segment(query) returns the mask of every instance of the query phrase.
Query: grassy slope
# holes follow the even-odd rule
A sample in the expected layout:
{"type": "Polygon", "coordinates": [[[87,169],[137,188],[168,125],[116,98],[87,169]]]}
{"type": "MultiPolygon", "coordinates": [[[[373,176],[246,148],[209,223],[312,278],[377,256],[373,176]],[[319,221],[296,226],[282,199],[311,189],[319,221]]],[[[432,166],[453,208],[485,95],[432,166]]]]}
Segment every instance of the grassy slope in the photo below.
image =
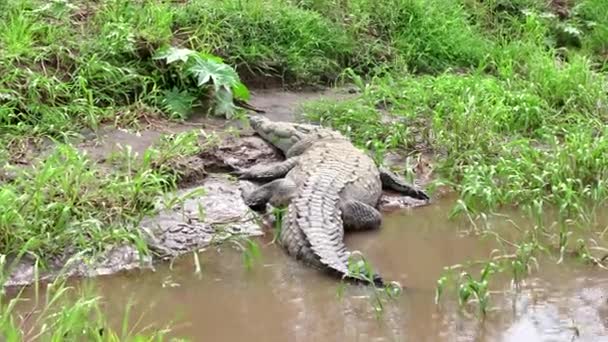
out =
{"type": "MultiPolygon", "coordinates": [[[[596,18],[594,31],[581,33],[579,47],[556,46],[563,24],[538,12],[519,15],[474,10],[471,22],[488,24],[486,36],[494,37],[494,44],[487,52],[487,57],[467,73],[444,72],[434,75],[392,75],[373,79],[371,83],[361,86],[363,94],[351,102],[316,104],[309,107],[309,116],[326,122],[350,134],[361,145],[371,143],[381,150],[400,147],[412,147],[421,140],[443,156],[442,173],[458,189],[469,209],[490,210],[501,204],[532,204],[539,201],[561,206],[569,214],[583,214],[587,208],[582,205],[587,199],[600,206],[607,194],[604,189],[607,167],[605,153],[607,146],[604,127],[608,116],[608,100],[604,64],[599,63],[604,57],[593,53],[606,48],[596,45],[598,32],[606,28],[606,18],[596,18]],[[379,121],[385,109],[398,121],[395,125],[384,125],[379,121]]],[[[606,6],[601,2],[587,1],[578,6],[577,12],[592,12],[606,6]]]]}
{"type": "MultiPolygon", "coordinates": [[[[459,277],[457,273],[447,272],[440,285],[452,276],[462,285],[458,293],[464,301],[476,295],[480,309],[486,310],[487,280],[498,271],[507,271],[518,279],[530,270],[536,257],[547,250],[557,261],[566,256],[573,256],[597,265],[608,251],[603,224],[596,221],[608,198],[608,139],[606,127],[608,116],[608,91],[606,69],[607,3],[599,1],[582,1],[570,11],[574,17],[561,21],[539,2],[531,1],[506,2],[496,1],[484,6],[470,0],[466,5],[469,23],[492,42],[485,51],[485,57],[473,68],[465,72],[446,71],[431,75],[396,74],[375,78],[366,84],[353,77],[360,84],[361,96],[349,102],[310,104],[306,110],[308,116],[346,132],[361,146],[371,146],[380,152],[393,148],[411,148],[422,145],[438,153],[440,176],[461,195],[453,214],[475,219],[477,214],[490,213],[502,206],[517,206],[533,217],[538,224],[524,229],[507,240],[491,230],[483,233],[499,239],[505,250],[486,262],[481,277],[459,277]],[[387,114],[396,122],[392,125],[383,124],[380,119],[387,114]]],[[[439,21],[436,30],[443,32],[448,29],[439,21]]]]}
{"type": "MultiPolygon", "coordinates": [[[[394,14],[390,6],[379,8],[367,1],[352,2],[348,9],[326,2],[326,12],[314,8],[314,4],[295,4],[288,1],[197,1],[185,3],[113,0],[97,3],[29,0],[2,2],[0,10],[0,42],[3,47],[0,54],[0,122],[3,149],[0,158],[10,164],[22,162],[20,153],[26,144],[41,137],[50,137],[61,142],[84,127],[96,127],[103,122],[114,122],[118,125],[132,125],[143,115],[187,116],[189,104],[208,97],[208,88],[197,87],[187,76],[152,57],[162,46],[173,45],[222,56],[242,74],[283,79],[294,84],[325,82],[336,78],[346,66],[361,72],[408,68],[420,71],[437,72],[454,65],[461,68],[479,63],[490,43],[467,24],[463,10],[456,6],[435,10],[445,21],[451,32],[435,30],[423,2],[403,3],[402,10],[394,14]],[[455,10],[457,21],[447,16],[447,10],[455,10]],[[383,19],[389,13],[393,16],[390,22],[383,19]],[[480,43],[477,49],[462,48],[480,43]]],[[[77,249],[100,250],[106,244],[124,239],[137,239],[132,233],[120,228],[136,222],[137,213],[144,213],[150,197],[161,190],[164,180],[141,171],[149,180],[127,177],[123,174],[108,175],[108,179],[100,180],[93,164],[67,146],[56,152],[34,170],[1,190],[0,253],[9,254],[25,251],[45,258],[60,253],[69,241],[78,240],[77,249]],[[108,185],[128,181],[138,199],[124,198],[108,185]],[[106,214],[108,202],[118,208],[106,214]],[[70,183],[65,175],[76,178],[78,182],[70,183]],[[109,224],[117,229],[104,229],[109,224]]]]}
{"type": "MultiPolygon", "coordinates": [[[[608,6],[604,0],[580,0],[564,21],[552,14],[560,11],[539,0],[493,1],[392,0],[380,2],[368,0],[336,1],[301,0],[245,1],[234,0],[185,2],[106,0],[97,2],[75,1],[8,0],[0,3],[0,143],[0,162],[19,162],[18,148],[29,139],[50,136],[64,143],[64,138],[84,127],[94,127],[109,120],[119,125],[134,124],[141,115],[159,114],[176,117],[168,103],[184,104],[208,95],[208,88],[201,88],[151,57],[159,47],[170,44],[221,56],[244,76],[281,78],[294,85],[333,81],[342,76],[345,67],[372,78],[360,97],[350,102],[315,105],[314,117],[350,133],[356,142],[380,150],[414,146],[413,134],[442,155],[441,173],[462,195],[457,212],[491,210],[502,204],[521,204],[538,214],[546,203],[559,206],[564,218],[589,216],[606,199],[606,75],[608,55],[608,6]],[[391,126],[381,125],[379,106],[391,113],[400,123],[391,126]]],[[[153,196],[167,188],[172,179],[149,164],[141,166],[136,175],[120,171],[98,178],[98,170],[69,146],[62,146],[32,171],[0,189],[0,255],[26,251],[44,258],[56,255],[75,240],[77,250],[99,250],[110,243],[139,238],[128,229],[147,209],[153,196]]],[[[568,243],[567,229],[552,232],[561,247],[568,243]]]]}

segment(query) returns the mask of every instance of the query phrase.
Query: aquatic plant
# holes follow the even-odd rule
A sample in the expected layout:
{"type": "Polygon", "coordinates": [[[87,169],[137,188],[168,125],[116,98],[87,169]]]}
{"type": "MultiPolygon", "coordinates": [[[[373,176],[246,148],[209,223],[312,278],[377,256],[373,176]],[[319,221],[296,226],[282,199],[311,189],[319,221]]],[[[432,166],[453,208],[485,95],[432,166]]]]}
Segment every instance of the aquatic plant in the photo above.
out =
{"type": "MultiPolygon", "coordinates": [[[[385,311],[385,307],[388,302],[392,303],[396,303],[396,299],[401,295],[403,289],[399,283],[394,281],[390,281],[382,286],[378,286],[374,281],[375,272],[371,264],[359,251],[352,251],[349,257],[348,264],[348,275],[361,280],[370,288],[369,295],[371,306],[377,319],[381,319],[385,311]]],[[[337,289],[337,294],[338,298],[342,298],[346,288],[346,284],[343,278],[337,289]]]]}
{"type": "Polygon", "coordinates": [[[168,326],[160,329],[138,328],[130,322],[131,310],[133,303],[128,303],[118,329],[113,324],[104,310],[103,298],[97,295],[92,287],[86,285],[77,287],[67,285],[65,276],[61,275],[49,283],[44,283],[37,278],[34,283],[34,295],[27,298],[23,295],[24,288],[17,293],[9,296],[4,288],[4,277],[7,264],[3,256],[0,260],[0,285],[3,289],[0,293],[0,337],[7,342],[14,342],[26,340],[49,341],[72,340],[103,341],[164,341],[171,330],[168,326]]]}

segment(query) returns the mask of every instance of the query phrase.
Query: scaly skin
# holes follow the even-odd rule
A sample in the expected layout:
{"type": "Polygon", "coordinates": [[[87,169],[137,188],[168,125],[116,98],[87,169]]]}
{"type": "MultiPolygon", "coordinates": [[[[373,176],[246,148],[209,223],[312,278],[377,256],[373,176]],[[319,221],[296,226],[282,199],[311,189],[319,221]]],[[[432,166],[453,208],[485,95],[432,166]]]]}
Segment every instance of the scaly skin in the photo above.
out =
{"type": "MultiPolygon", "coordinates": [[[[317,126],[282,122],[273,122],[258,116],[251,116],[250,121],[251,127],[263,138],[282,150],[288,158],[283,162],[267,165],[259,165],[239,172],[240,179],[254,179],[273,180],[254,191],[244,195],[245,201],[253,209],[264,209],[267,203],[276,206],[288,206],[287,214],[284,218],[279,241],[288,254],[311,265],[347,279],[359,281],[364,279],[349,274],[348,265],[349,253],[343,241],[344,231],[376,229],[381,225],[381,216],[376,208],[384,186],[416,198],[429,199],[423,191],[415,189],[387,170],[378,167],[370,157],[351,144],[347,138],[337,132],[317,126]]],[[[376,274],[372,278],[377,285],[384,285],[381,277],[376,274]]]]}

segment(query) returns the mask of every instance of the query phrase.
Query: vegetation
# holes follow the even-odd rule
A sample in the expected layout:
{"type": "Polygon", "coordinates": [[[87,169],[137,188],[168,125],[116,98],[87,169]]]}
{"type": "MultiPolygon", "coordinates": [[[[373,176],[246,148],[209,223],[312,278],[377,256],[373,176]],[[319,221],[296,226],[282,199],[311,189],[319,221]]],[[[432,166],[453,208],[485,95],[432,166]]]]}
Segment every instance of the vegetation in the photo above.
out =
{"type": "MultiPolygon", "coordinates": [[[[77,289],[66,284],[66,278],[60,276],[41,290],[42,283],[37,280],[34,284],[34,296],[25,299],[21,292],[8,301],[0,295],[0,336],[4,341],[13,342],[26,340],[49,341],[74,340],[101,341],[166,341],[165,335],[172,331],[168,328],[156,329],[151,333],[144,329],[137,329],[129,323],[131,304],[127,306],[118,331],[112,326],[118,322],[111,322],[103,312],[103,302],[101,297],[97,296],[91,287],[83,287],[77,289]]],[[[0,263],[3,267],[7,259],[1,258],[0,263]]],[[[0,275],[0,284],[4,284],[4,276],[0,275]]]]}
{"type": "MultiPolygon", "coordinates": [[[[105,172],[85,155],[74,147],[66,144],[60,144],[45,158],[34,163],[31,169],[19,170],[13,181],[3,185],[0,191],[0,229],[2,240],[2,254],[15,255],[26,253],[40,258],[44,262],[54,257],[63,256],[67,253],[101,252],[109,245],[122,242],[131,242],[146,249],[138,230],[132,229],[144,216],[153,212],[156,199],[166,190],[174,189],[180,174],[169,168],[171,161],[199,151],[195,134],[188,133],[179,135],[173,139],[161,139],[158,147],[152,146],[140,157],[125,150],[119,166],[111,173],[105,172]]],[[[112,156],[111,160],[116,162],[119,158],[112,156]]]]}
{"type": "Polygon", "coordinates": [[[350,101],[313,103],[304,110],[309,117],[343,131],[361,146],[370,148],[380,160],[383,153],[388,149],[430,150],[437,156],[440,184],[448,185],[459,193],[460,198],[451,214],[469,219],[473,225],[495,211],[506,206],[521,208],[538,222],[534,227],[524,227],[516,235],[481,229],[481,233],[495,237],[504,248],[482,264],[480,280],[475,280],[470,273],[457,266],[462,275],[453,274],[456,269],[446,268],[446,276],[439,280],[438,294],[442,294],[450,279],[457,281],[459,297],[464,304],[472,297],[484,314],[488,300],[488,287],[493,274],[509,271],[517,281],[528,273],[541,253],[555,255],[558,263],[566,256],[576,256],[601,267],[607,249],[602,227],[597,225],[597,215],[608,199],[606,180],[608,173],[606,123],[608,116],[608,94],[605,56],[596,52],[607,50],[594,36],[606,28],[606,18],[589,15],[606,7],[603,2],[583,1],[573,8],[571,20],[559,21],[538,3],[530,1],[518,8],[490,10],[478,4],[470,9],[471,27],[484,28],[484,36],[493,42],[485,51],[485,57],[465,71],[454,69],[432,74],[392,74],[376,76],[367,82],[350,69],[344,75],[358,86],[360,95],[350,101]]]}
{"type": "MultiPolygon", "coordinates": [[[[180,175],[175,173],[170,163],[201,149],[194,134],[173,136],[136,158],[127,150],[100,166],[72,144],[79,132],[105,124],[136,129],[153,117],[184,121],[197,109],[229,118],[238,113],[237,102],[249,99],[247,84],[260,80],[276,80],[292,86],[326,84],[341,80],[355,83],[360,93],[350,101],[311,103],[305,110],[309,117],[347,133],[357,144],[372,151],[378,161],[390,149],[427,150],[436,153],[441,184],[449,185],[461,195],[452,214],[469,218],[475,226],[487,215],[504,206],[520,207],[538,222],[507,237],[484,228],[480,230],[497,238],[505,249],[483,262],[480,281],[460,268],[461,276],[454,276],[452,267],[439,282],[438,295],[443,293],[450,279],[455,280],[462,303],[476,297],[482,312],[487,305],[487,284],[493,274],[507,271],[517,280],[526,275],[542,252],[561,260],[572,255],[601,267],[606,239],[595,217],[608,199],[608,130],[608,3],[603,0],[556,1],[400,0],[311,0],[130,1],[4,0],[0,6],[0,255],[34,255],[43,261],[70,252],[97,252],[115,243],[130,242],[147,250],[135,227],[142,217],[153,212],[154,198],[175,187],[180,175]]],[[[247,244],[246,264],[257,258],[256,246],[247,244]]]]}
{"type": "MultiPolygon", "coordinates": [[[[371,265],[359,251],[353,251],[348,261],[348,266],[349,276],[360,279],[373,289],[369,297],[371,307],[373,308],[376,319],[382,318],[385,312],[385,306],[389,301],[393,301],[400,296],[403,290],[401,286],[398,282],[392,281],[381,287],[377,286],[374,280],[375,271],[371,265]]],[[[345,286],[344,278],[338,288],[337,294],[340,299],[343,295],[345,286]]]]}

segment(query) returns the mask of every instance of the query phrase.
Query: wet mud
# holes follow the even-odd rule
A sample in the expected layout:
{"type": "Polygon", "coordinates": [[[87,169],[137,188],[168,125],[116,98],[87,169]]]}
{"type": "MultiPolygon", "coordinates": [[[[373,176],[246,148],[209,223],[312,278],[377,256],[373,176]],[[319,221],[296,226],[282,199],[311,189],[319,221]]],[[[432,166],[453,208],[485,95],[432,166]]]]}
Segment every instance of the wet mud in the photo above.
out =
{"type": "Polygon", "coordinates": [[[256,108],[265,111],[263,115],[272,120],[281,121],[289,121],[293,122],[302,120],[299,106],[308,101],[317,100],[321,100],[325,98],[330,98],[336,100],[352,98],[354,96],[352,90],[345,88],[331,88],[315,91],[310,90],[306,91],[278,91],[275,89],[261,89],[254,92],[251,99],[250,104],[256,108]]]}
{"type": "MultiPolygon", "coordinates": [[[[179,197],[189,193],[201,193],[169,208],[163,207],[163,201],[159,198],[158,215],[144,219],[137,228],[142,231],[152,255],[144,256],[132,245],[111,246],[99,256],[67,254],[54,260],[48,260],[49,268],[43,271],[38,270],[39,280],[49,281],[62,274],[74,277],[92,277],[139,269],[154,269],[158,260],[170,259],[206,247],[219,235],[235,235],[256,236],[264,234],[256,220],[260,217],[246,206],[242,199],[242,193],[258,185],[248,181],[236,180],[229,174],[236,169],[246,168],[258,163],[268,163],[284,159],[281,153],[267,142],[256,136],[239,122],[196,116],[186,123],[174,123],[162,121],[149,122],[147,128],[136,131],[103,127],[97,131],[84,132],[84,140],[76,145],[103,168],[112,168],[106,162],[108,156],[127,146],[135,153],[140,156],[164,134],[185,132],[193,129],[216,133],[221,139],[217,145],[212,145],[196,155],[175,161],[170,165],[180,176],[179,190],[171,195],[179,197]],[[239,131],[238,136],[233,132],[235,128],[239,131]]],[[[328,90],[320,92],[295,93],[288,91],[262,90],[254,94],[252,105],[264,111],[264,115],[276,120],[287,121],[298,121],[297,107],[305,101],[329,96],[336,98],[351,96],[347,90],[328,90]]],[[[34,260],[24,258],[11,265],[8,278],[3,285],[7,287],[28,285],[35,281],[36,270],[34,260]]],[[[428,205],[427,202],[388,192],[382,195],[378,209],[385,212],[428,205]]],[[[388,164],[401,167],[400,159],[388,160],[388,164]]]]}

